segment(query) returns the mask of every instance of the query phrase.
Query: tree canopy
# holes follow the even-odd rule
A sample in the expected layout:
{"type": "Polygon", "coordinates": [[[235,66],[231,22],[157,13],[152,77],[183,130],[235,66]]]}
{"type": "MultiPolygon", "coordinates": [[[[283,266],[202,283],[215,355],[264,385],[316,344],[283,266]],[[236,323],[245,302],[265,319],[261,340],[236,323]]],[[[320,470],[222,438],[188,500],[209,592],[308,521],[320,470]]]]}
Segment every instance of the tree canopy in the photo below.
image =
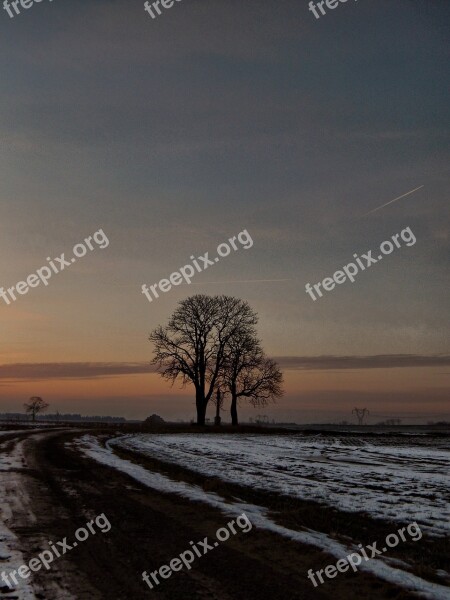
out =
{"type": "Polygon", "coordinates": [[[257,316],[246,301],[228,296],[217,296],[195,295],[181,302],[165,326],[159,326],[150,334],[149,339],[154,345],[154,357],[152,364],[156,365],[162,377],[174,383],[179,380],[183,386],[190,383],[194,385],[196,397],[197,423],[204,426],[207,406],[215,390],[221,385],[231,393],[236,403],[238,397],[247,397],[253,404],[261,403],[281,394],[281,374],[273,361],[264,356],[256,336],[257,316]]]}

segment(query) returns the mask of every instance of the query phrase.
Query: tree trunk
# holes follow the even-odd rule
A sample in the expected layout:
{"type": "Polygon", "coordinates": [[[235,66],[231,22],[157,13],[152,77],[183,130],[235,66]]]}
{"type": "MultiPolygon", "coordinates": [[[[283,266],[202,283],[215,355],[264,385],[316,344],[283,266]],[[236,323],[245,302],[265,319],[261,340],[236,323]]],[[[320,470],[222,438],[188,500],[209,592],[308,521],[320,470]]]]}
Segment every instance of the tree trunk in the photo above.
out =
{"type": "Polygon", "coordinates": [[[217,391],[216,408],[216,414],[214,422],[215,426],[220,426],[221,424],[221,419],[220,415],[221,407],[221,395],[220,390],[217,391]]]}
{"type": "Polygon", "coordinates": [[[205,426],[206,412],[206,406],[202,406],[204,407],[198,407],[197,410],[197,425],[205,426]]]}
{"type": "Polygon", "coordinates": [[[206,411],[207,403],[203,394],[199,391],[197,391],[196,396],[197,421],[197,425],[205,426],[206,411]]]}
{"type": "Polygon", "coordinates": [[[235,392],[232,392],[231,407],[230,411],[231,415],[232,423],[233,426],[237,426],[238,424],[237,403],[237,396],[235,392]]]}

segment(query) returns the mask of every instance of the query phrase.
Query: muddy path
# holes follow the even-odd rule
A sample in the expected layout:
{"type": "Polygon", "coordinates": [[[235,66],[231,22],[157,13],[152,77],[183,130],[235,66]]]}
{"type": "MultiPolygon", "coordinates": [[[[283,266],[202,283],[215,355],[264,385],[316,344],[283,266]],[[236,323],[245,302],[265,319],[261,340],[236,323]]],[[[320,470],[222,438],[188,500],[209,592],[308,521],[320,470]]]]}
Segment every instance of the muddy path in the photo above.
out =
{"type": "MultiPolygon", "coordinates": [[[[191,570],[182,569],[151,590],[141,579],[142,571],[153,572],[191,547],[188,542],[214,538],[217,529],[226,525],[229,519],[216,509],[166,494],[152,491],[126,476],[82,456],[75,449],[66,447],[64,443],[81,434],[64,430],[13,436],[8,439],[8,453],[22,464],[13,466],[14,471],[2,472],[3,481],[8,477],[11,482],[8,497],[13,506],[7,525],[17,537],[23,557],[27,563],[47,546],[47,542],[73,538],[75,531],[97,516],[104,513],[112,526],[110,532],[98,532],[52,563],[50,570],[41,570],[33,575],[33,585],[36,599],[144,599],[154,597],[173,600],[217,600],[332,599],[364,598],[376,600],[417,598],[418,597],[366,574],[342,575],[325,585],[314,588],[306,576],[308,569],[316,569],[334,562],[327,554],[258,529],[234,536],[206,555],[196,560],[191,570]],[[22,499],[14,505],[14,497],[22,499]]],[[[15,591],[0,593],[0,599],[22,598],[20,587],[15,591]]]]}

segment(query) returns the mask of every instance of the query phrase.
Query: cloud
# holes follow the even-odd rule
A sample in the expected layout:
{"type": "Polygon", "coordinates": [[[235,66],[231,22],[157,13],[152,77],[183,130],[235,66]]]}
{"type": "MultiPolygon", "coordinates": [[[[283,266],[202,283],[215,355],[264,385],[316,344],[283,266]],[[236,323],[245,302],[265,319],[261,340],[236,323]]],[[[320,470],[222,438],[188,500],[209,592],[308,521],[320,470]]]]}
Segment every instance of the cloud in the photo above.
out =
{"type": "MultiPolygon", "coordinates": [[[[146,362],[68,362],[66,363],[17,363],[0,365],[0,380],[14,381],[29,380],[68,379],[73,380],[103,378],[126,375],[155,373],[157,368],[146,362]]],[[[408,355],[396,354],[394,355],[355,356],[294,356],[274,357],[282,369],[290,370],[331,370],[354,369],[429,367],[450,366],[450,355],[408,355]]]]}
{"type": "Polygon", "coordinates": [[[0,379],[17,381],[24,380],[70,379],[83,379],[102,378],[123,375],[138,374],[155,372],[155,368],[148,363],[144,362],[88,362],[84,363],[80,362],[74,362],[70,363],[21,363],[0,365],[0,379]]]}
{"type": "Polygon", "coordinates": [[[276,357],[275,359],[282,368],[290,370],[319,370],[352,369],[395,368],[422,367],[429,367],[446,366],[450,365],[450,355],[437,355],[388,354],[384,355],[360,356],[298,356],[276,357]]]}

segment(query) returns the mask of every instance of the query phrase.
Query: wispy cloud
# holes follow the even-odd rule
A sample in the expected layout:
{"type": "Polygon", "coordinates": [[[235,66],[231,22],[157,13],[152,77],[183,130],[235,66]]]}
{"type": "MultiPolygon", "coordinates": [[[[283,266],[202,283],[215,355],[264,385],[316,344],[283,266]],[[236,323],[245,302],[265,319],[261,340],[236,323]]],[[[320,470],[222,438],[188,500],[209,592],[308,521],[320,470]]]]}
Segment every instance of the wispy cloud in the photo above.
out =
{"type": "MultiPolygon", "coordinates": [[[[29,380],[70,379],[75,380],[113,377],[122,375],[147,374],[156,372],[156,368],[147,362],[69,362],[65,363],[20,363],[0,365],[0,380],[14,381],[29,380]]],[[[290,356],[274,357],[281,367],[287,370],[331,370],[354,369],[394,368],[450,366],[450,355],[409,355],[340,356],[327,355],[321,356],[290,356]]]]}
{"type": "Polygon", "coordinates": [[[156,370],[149,363],[143,362],[136,363],[134,362],[74,362],[72,363],[20,363],[0,365],[0,379],[13,381],[26,380],[69,379],[82,379],[103,378],[122,375],[138,374],[154,372],[156,370]]]}
{"type": "Polygon", "coordinates": [[[292,281],[292,279],[260,279],[252,280],[240,280],[214,281],[196,282],[192,282],[192,284],[202,285],[203,284],[219,284],[226,283],[224,284],[235,283],[255,283],[268,282],[266,283],[273,282],[281,282],[292,281]]]}
{"type": "Polygon", "coordinates": [[[335,356],[331,355],[317,356],[298,356],[276,357],[276,359],[282,368],[296,370],[325,370],[348,369],[396,368],[419,367],[427,367],[446,366],[450,365],[450,355],[430,355],[396,354],[393,355],[351,356],[335,356]]]}

